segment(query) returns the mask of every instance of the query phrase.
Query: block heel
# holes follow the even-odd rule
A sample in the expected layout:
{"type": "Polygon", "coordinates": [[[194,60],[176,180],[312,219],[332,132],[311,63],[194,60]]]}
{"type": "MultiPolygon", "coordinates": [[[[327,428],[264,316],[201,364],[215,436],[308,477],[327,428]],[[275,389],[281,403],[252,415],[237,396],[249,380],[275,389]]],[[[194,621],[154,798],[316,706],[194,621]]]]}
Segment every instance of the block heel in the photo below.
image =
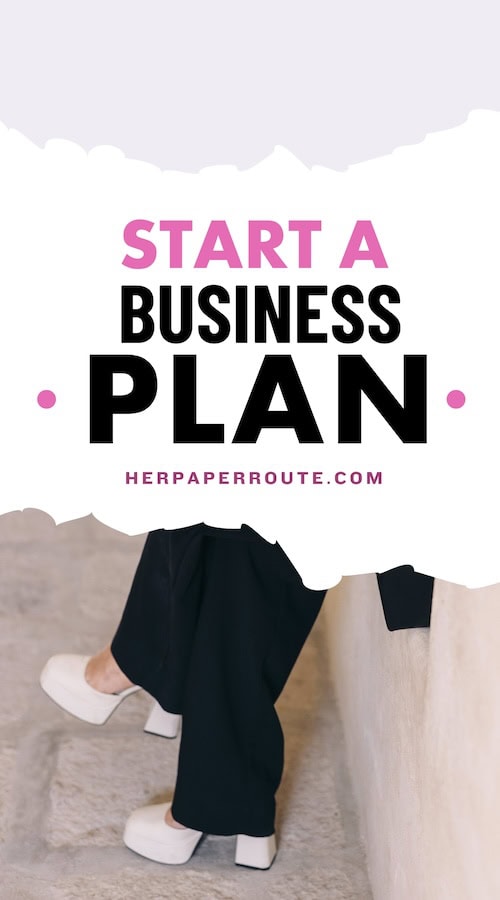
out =
{"type": "Polygon", "coordinates": [[[267,837],[256,837],[240,834],[237,837],[235,859],[236,865],[265,870],[270,868],[276,855],[277,851],[275,835],[273,834],[267,837]]]}
{"type": "Polygon", "coordinates": [[[157,701],[154,701],[144,727],[145,732],[167,738],[175,738],[179,731],[181,716],[176,714],[169,713],[162,708],[157,701]]]}

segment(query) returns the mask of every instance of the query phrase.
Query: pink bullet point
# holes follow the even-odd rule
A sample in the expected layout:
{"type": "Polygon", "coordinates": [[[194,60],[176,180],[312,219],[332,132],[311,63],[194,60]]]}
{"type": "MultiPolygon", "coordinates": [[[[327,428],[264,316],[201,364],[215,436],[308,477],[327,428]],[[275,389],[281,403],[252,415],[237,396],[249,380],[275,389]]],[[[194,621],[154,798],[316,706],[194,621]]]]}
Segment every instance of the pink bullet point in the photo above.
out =
{"type": "Polygon", "coordinates": [[[47,409],[51,408],[55,405],[56,401],[56,395],[50,390],[42,390],[38,395],[37,399],[38,405],[42,408],[47,409]]]}
{"type": "Polygon", "coordinates": [[[450,407],[454,409],[459,409],[465,404],[466,400],[465,394],[459,390],[453,390],[447,394],[447,402],[450,407]]]}

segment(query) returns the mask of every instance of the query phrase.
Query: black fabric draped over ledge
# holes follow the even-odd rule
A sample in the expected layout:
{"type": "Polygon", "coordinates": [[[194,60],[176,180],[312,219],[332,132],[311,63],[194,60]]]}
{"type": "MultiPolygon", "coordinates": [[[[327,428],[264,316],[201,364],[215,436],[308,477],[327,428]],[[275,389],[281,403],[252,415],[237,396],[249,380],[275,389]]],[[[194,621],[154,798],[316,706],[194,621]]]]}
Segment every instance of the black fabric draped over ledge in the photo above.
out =
{"type": "Polygon", "coordinates": [[[419,627],[430,627],[434,578],[414,571],[413,567],[409,565],[400,566],[377,575],[382,604],[387,628],[391,631],[419,627]]]}

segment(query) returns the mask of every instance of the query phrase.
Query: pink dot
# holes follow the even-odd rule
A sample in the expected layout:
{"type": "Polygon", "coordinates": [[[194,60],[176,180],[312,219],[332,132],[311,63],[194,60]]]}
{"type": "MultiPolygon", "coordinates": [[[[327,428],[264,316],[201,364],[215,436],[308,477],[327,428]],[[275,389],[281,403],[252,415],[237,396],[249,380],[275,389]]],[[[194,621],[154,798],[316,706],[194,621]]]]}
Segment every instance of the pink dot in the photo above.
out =
{"type": "Polygon", "coordinates": [[[39,406],[45,409],[51,408],[55,405],[56,401],[56,395],[50,390],[43,390],[38,394],[37,401],[39,406]]]}
{"type": "Polygon", "coordinates": [[[459,390],[453,390],[447,394],[447,402],[450,407],[455,409],[459,409],[465,404],[466,400],[465,394],[459,390]]]}

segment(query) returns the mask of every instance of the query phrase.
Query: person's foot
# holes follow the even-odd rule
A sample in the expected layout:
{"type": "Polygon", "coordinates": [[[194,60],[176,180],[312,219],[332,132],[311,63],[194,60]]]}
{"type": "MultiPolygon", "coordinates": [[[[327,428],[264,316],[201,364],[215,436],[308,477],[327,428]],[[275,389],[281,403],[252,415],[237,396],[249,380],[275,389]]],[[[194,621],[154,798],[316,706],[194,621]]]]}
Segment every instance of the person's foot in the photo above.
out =
{"type": "Polygon", "coordinates": [[[85,670],[85,678],[88,684],[96,690],[103,693],[114,694],[118,694],[134,685],[124,674],[118,666],[108,646],[102,651],[90,659],[85,670]]]}
{"type": "Polygon", "coordinates": [[[173,817],[171,810],[171,806],[169,806],[165,815],[165,820],[166,824],[174,828],[179,829],[185,829],[186,827],[177,822],[173,817]]]}

